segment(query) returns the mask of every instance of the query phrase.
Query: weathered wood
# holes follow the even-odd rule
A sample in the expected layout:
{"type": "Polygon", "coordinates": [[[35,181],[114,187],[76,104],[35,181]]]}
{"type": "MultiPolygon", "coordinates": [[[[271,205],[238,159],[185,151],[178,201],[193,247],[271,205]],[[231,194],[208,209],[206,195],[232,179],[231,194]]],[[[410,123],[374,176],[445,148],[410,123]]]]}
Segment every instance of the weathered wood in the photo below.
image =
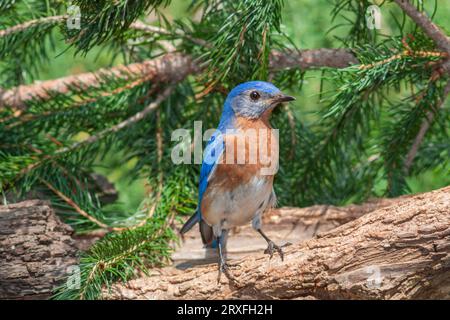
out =
{"type": "Polygon", "coordinates": [[[199,266],[187,269],[171,267],[154,270],[151,276],[144,276],[124,284],[115,284],[110,292],[105,291],[105,297],[112,299],[191,299],[260,298],[289,299],[302,298],[335,299],[349,298],[356,299],[430,299],[450,299],[450,186],[432,192],[416,195],[393,204],[379,208],[341,226],[320,234],[314,238],[285,248],[285,259],[283,263],[276,255],[271,261],[262,253],[252,254],[242,259],[230,261],[230,279],[224,277],[217,285],[217,265],[199,266]]]}
{"type": "Polygon", "coordinates": [[[73,231],[69,226],[61,222],[47,202],[39,200],[29,200],[18,203],[0,207],[0,299],[12,299],[47,298],[52,295],[52,290],[58,285],[63,277],[68,276],[67,272],[74,272],[70,268],[77,263],[76,255],[77,249],[71,235],[73,231]]]}
{"type": "MultiPolygon", "coordinates": [[[[350,221],[354,220],[365,214],[380,208],[408,199],[409,195],[393,199],[376,199],[360,205],[350,205],[343,207],[338,207],[330,205],[317,205],[305,208],[285,207],[274,209],[264,214],[263,219],[263,228],[265,233],[274,241],[281,244],[288,243],[295,243],[310,239],[322,232],[328,231],[350,221]]],[[[198,230],[195,227],[192,231],[186,234],[181,245],[175,251],[172,255],[172,259],[176,268],[186,268],[201,264],[211,263],[217,259],[215,250],[204,250],[198,230]]],[[[236,259],[241,258],[250,253],[263,251],[267,246],[266,241],[256,233],[249,223],[248,225],[231,230],[227,246],[229,259],[236,259]]]]}

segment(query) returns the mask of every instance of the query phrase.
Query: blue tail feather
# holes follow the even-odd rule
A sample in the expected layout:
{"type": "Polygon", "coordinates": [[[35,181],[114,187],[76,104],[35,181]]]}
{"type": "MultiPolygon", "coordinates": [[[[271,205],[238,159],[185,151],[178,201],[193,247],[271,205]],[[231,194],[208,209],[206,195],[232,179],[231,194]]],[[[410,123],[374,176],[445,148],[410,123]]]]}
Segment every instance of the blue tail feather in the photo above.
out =
{"type": "Polygon", "coordinates": [[[196,211],[186,222],[183,226],[180,231],[181,234],[183,234],[189,231],[196,223],[200,222],[201,218],[201,217],[198,211],[196,211]]]}

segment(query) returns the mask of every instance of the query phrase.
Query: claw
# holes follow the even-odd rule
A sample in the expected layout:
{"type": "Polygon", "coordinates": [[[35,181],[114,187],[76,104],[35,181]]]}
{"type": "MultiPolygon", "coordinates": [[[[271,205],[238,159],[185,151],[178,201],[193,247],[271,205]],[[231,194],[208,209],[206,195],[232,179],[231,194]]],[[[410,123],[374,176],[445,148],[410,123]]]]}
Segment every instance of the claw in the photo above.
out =
{"type": "Polygon", "coordinates": [[[282,261],[284,261],[284,254],[282,248],[288,246],[292,244],[289,242],[281,246],[276,245],[273,241],[269,240],[267,249],[263,252],[266,254],[269,254],[269,259],[272,259],[274,252],[275,251],[279,254],[282,261]]]}
{"type": "Polygon", "coordinates": [[[222,273],[222,272],[225,273],[228,271],[228,265],[224,260],[219,258],[218,269],[218,277],[217,282],[219,285],[222,273]]]}

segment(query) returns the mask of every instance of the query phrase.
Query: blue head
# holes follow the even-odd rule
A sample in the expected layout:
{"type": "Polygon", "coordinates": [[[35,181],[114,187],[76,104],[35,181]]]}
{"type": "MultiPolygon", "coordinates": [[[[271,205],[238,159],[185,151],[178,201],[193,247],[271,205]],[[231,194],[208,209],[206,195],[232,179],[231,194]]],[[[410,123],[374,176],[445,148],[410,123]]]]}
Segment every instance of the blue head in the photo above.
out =
{"type": "Polygon", "coordinates": [[[250,119],[258,119],[268,112],[272,111],[276,106],[283,102],[295,100],[295,98],[284,94],[276,87],[270,83],[262,81],[250,81],[238,85],[230,92],[225,102],[223,117],[228,117],[233,115],[250,119]]]}

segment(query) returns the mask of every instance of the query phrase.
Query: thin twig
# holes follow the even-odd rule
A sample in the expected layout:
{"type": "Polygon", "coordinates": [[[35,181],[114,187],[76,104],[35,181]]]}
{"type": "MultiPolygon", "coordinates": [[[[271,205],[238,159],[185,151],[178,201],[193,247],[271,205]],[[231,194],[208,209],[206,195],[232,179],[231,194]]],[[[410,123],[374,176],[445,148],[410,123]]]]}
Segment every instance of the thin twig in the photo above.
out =
{"type": "Polygon", "coordinates": [[[406,157],[404,168],[406,173],[408,173],[416,156],[417,153],[426,133],[430,127],[433,120],[435,116],[439,109],[443,108],[446,97],[450,94],[450,82],[449,80],[444,88],[443,93],[440,101],[439,101],[435,111],[431,110],[428,111],[424,120],[416,137],[406,157]]]}
{"type": "Polygon", "coordinates": [[[90,221],[102,228],[110,230],[115,229],[110,227],[104,223],[95,218],[90,215],[76,204],[74,201],[65,195],[50,183],[44,179],[40,178],[40,181],[45,185],[59,197],[62,199],[73,208],[78,213],[89,220],[90,221]]]}
{"type": "Polygon", "coordinates": [[[440,49],[450,54],[450,40],[442,30],[435,24],[422,12],[418,11],[416,7],[408,0],[394,0],[398,5],[417,25],[421,27],[426,34],[433,40],[440,49]]]}
{"type": "Polygon", "coordinates": [[[172,91],[173,87],[168,87],[151,103],[145,108],[141,111],[135,114],[131,117],[123,121],[116,125],[103,130],[96,134],[91,136],[85,140],[75,143],[71,146],[59,149],[56,154],[64,153],[76,149],[81,146],[88,144],[94,143],[111,133],[117,132],[143,119],[151,112],[158,108],[161,103],[169,96],[172,91]]]}
{"type": "MultiPolygon", "coordinates": [[[[408,0],[394,0],[397,4],[418,26],[422,28],[425,33],[436,43],[437,47],[444,51],[450,56],[450,38],[434,23],[422,12],[421,12],[408,0]]],[[[449,60],[443,64],[443,68],[450,74],[450,60],[449,60]]]]}
{"type": "Polygon", "coordinates": [[[56,24],[65,20],[68,16],[64,15],[59,15],[61,16],[51,16],[37,19],[28,21],[24,23],[13,26],[5,29],[1,29],[0,32],[0,38],[3,37],[19,32],[21,32],[29,28],[37,25],[46,24],[56,24]]]}
{"type": "Polygon", "coordinates": [[[434,51],[411,51],[408,49],[406,49],[402,52],[394,55],[388,58],[369,64],[362,64],[357,67],[362,70],[368,69],[389,63],[390,62],[401,59],[405,57],[424,57],[422,58],[431,57],[435,57],[446,58],[450,55],[446,52],[434,51]]]}
{"type": "Polygon", "coordinates": [[[193,37],[183,31],[178,29],[173,31],[173,32],[169,30],[156,26],[146,24],[140,21],[136,21],[130,25],[130,28],[148,33],[154,33],[164,35],[173,36],[175,35],[181,38],[184,38],[198,45],[208,47],[210,46],[205,40],[193,37]]]}

